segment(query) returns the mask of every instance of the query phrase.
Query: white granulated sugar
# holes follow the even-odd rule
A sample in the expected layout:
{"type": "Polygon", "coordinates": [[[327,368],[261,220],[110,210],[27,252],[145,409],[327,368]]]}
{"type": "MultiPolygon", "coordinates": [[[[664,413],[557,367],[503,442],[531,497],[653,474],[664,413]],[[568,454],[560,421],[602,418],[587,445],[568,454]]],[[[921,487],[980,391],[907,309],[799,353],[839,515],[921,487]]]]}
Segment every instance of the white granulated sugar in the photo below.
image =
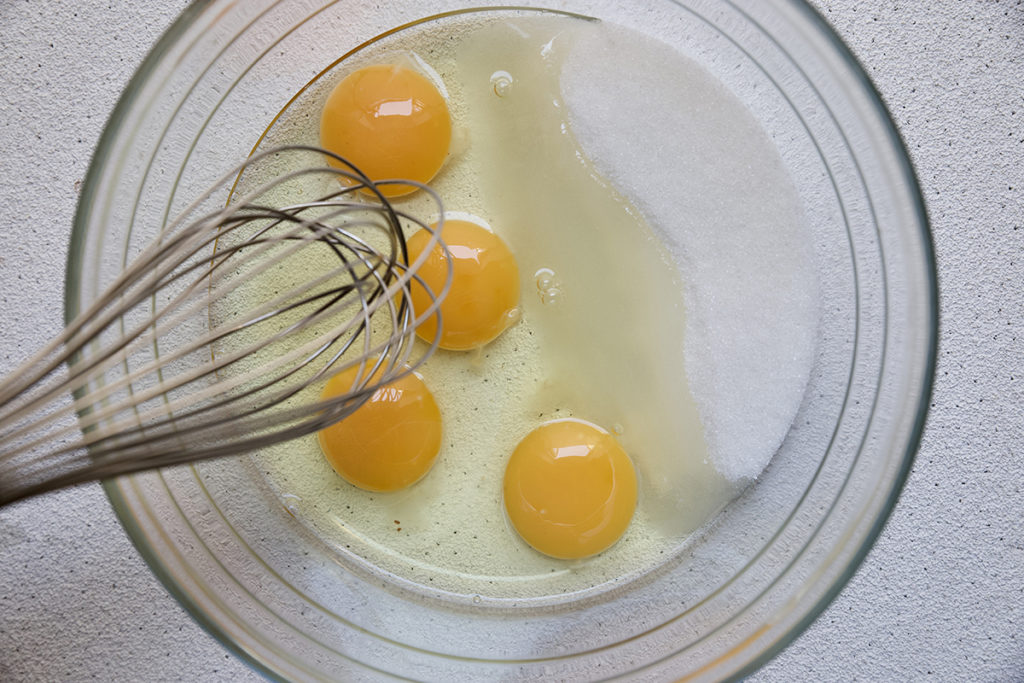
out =
{"type": "Polygon", "coordinates": [[[776,148],[750,112],[713,77],[675,50],[626,29],[607,25],[580,38],[563,66],[562,88],[573,130],[582,149],[600,173],[639,208],[678,260],[685,285],[686,316],[685,369],[703,423],[710,460],[723,475],[733,480],[756,479],[781,445],[800,405],[813,362],[817,334],[818,300],[813,250],[796,195],[776,148]]]}

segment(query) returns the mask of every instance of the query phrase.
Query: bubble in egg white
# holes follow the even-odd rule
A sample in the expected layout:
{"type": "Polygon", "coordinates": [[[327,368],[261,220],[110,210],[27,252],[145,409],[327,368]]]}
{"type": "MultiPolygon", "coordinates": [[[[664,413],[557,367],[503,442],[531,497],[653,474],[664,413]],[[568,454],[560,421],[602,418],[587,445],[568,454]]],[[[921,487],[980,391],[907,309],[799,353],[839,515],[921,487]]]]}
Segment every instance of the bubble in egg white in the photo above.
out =
{"type": "Polygon", "coordinates": [[[490,80],[495,94],[499,97],[505,97],[511,92],[514,82],[512,76],[506,71],[500,70],[492,73],[490,80]]]}

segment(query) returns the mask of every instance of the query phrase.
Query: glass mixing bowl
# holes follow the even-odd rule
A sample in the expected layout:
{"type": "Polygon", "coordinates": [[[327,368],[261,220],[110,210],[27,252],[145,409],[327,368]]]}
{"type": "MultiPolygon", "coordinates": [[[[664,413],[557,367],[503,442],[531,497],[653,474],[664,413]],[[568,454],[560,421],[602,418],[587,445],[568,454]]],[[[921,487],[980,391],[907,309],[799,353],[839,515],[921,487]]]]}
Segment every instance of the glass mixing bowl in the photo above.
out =
{"type": "MultiPolygon", "coordinates": [[[[920,435],[932,379],[936,332],[935,270],[923,204],[906,153],[879,97],[849,52],[811,8],[795,0],[549,1],[523,4],[611,19],[677,47],[743,100],[776,142],[802,202],[817,245],[822,300],[817,359],[795,424],[762,476],[657,567],[570,599],[498,601],[444,591],[430,593],[374,571],[317,538],[292,506],[263,481],[254,457],[242,457],[130,476],[105,483],[121,521],[156,574],[197,620],[234,652],[270,677],[285,679],[578,680],[631,676],[644,680],[715,680],[748,674],[791,641],[820,613],[853,573],[882,527],[906,478],[920,435]]],[[[208,0],[193,4],[160,41],[135,75],[103,134],[84,186],[70,249],[66,308],[69,319],[94,299],[130,257],[200,190],[246,155],[292,97],[347,53],[405,24],[438,14],[471,9],[456,1],[368,3],[355,0],[208,0]]]]}

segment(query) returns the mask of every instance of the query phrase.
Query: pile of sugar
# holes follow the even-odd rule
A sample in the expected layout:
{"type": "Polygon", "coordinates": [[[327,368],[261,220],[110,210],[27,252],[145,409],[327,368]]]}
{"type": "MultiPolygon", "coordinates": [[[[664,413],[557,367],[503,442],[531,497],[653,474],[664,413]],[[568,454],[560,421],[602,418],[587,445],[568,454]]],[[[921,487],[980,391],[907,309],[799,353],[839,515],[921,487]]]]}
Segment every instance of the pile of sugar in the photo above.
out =
{"type": "Polygon", "coordinates": [[[709,458],[720,473],[732,480],[756,479],[783,442],[801,403],[814,359],[819,311],[813,249],[795,191],[771,140],[747,109],[712,76],[672,48],[623,28],[605,25],[605,30],[581,37],[564,64],[560,85],[575,136],[596,170],[643,212],[681,267],[686,305],[685,368],[705,431],[709,458]]]}

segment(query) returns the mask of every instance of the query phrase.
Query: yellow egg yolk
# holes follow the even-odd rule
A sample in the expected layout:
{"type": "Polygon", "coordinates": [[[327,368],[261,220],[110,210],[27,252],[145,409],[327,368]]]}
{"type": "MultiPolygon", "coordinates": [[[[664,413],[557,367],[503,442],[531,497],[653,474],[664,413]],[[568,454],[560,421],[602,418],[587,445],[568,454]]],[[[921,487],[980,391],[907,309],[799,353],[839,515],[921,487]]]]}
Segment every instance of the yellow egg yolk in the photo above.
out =
{"type": "MultiPolygon", "coordinates": [[[[445,99],[431,81],[413,69],[398,65],[374,65],[357,70],[341,81],[330,94],[322,111],[320,134],[321,146],[347,159],[372,180],[407,179],[425,183],[432,179],[441,167],[448,153],[451,137],[451,119],[445,99]]],[[[397,196],[413,192],[417,188],[407,185],[387,185],[379,188],[385,196],[397,196]]],[[[335,160],[329,160],[332,165],[342,167],[335,160]]]]}
{"type": "Polygon", "coordinates": [[[561,559],[577,559],[600,553],[615,543],[630,524],[637,502],[637,480],[632,462],[613,436],[597,426],[578,420],[571,419],[552,422],[537,428],[520,442],[509,459],[504,478],[504,505],[513,527],[528,544],[544,554],[561,559]]]}
{"type": "MultiPolygon", "coordinates": [[[[451,254],[453,278],[449,292],[440,307],[442,318],[440,348],[452,350],[466,350],[480,347],[496,338],[517,319],[519,295],[519,275],[516,261],[508,247],[496,234],[477,224],[461,220],[448,220],[442,226],[441,237],[451,254]]],[[[447,257],[439,245],[435,245],[417,273],[436,296],[444,285],[448,271],[447,257]]],[[[408,240],[409,262],[414,262],[429,244],[429,232],[420,230],[408,240]]],[[[411,289],[413,309],[419,314],[430,306],[432,299],[422,287],[415,283],[411,289]]],[[[417,328],[417,334],[426,341],[433,341],[437,330],[436,318],[431,316],[417,328]]]]}
{"type": "MultiPolygon", "coordinates": [[[[411,373],[395,381],[378,388],[366,402],[345,419],[320,431],[318,435],[322,450],[333,469],[348,482],[362,489],[373,491],[394,491],[408,486],[423,478],[434,462],[441,446],[441,415],[434,398],[418,375],[411,373]]],[[[329,380],[322,394],[324,399],[350,392],[355,386],[358,368],[352,368],[336,375],[329,380]]]]}

